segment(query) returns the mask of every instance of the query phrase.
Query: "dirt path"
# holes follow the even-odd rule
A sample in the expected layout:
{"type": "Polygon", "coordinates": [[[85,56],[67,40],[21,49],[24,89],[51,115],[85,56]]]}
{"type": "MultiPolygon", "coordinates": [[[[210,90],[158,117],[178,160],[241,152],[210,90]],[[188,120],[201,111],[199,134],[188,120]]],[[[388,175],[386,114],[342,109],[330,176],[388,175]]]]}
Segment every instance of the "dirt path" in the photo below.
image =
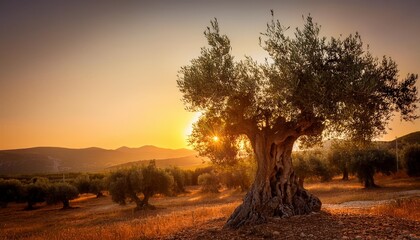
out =
{"type": "Polygon", "coordinates": [[[223,218],[208,222],[193,229],[188,229],[171,236],[162,239],[198,239],[202,240],[209,239],[213,240],[224,239],[338,239],[420,239],[420,226],[419,222],[390,217],[362,215],[343,213],[331,213],[323,210],[322,212],[305,216],[296,216],[289,219],[271,219],[268,223],[254,226],[244,227],[238,230],[229,230],[223,229],[223,225],[227,219],[223,218]]]}
{"type": "Polygon", "coordinates": [[[383,200],[371,201],[351,201],[338,204],[323,204],[322,207],[324,209],[358,209],[369,208],[377,206],[391,203],[399,200],[400,199],[411,197],[420,197],[420,190],[411,190],[409,191],[404,191],[396,192],[394,198],[394,199],[383,200]]]}

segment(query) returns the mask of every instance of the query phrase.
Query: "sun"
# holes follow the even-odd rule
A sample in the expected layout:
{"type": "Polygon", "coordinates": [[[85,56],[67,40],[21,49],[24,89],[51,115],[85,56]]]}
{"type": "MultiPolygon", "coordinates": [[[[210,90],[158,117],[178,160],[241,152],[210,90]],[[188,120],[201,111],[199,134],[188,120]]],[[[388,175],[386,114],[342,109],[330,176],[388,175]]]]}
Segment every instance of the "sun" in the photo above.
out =
{"type": "Polygon", "coordinates": [[[217,136],[213,136],[212,139],[214,142],[218,142],[219,141],[219,137],[217,136]]]}

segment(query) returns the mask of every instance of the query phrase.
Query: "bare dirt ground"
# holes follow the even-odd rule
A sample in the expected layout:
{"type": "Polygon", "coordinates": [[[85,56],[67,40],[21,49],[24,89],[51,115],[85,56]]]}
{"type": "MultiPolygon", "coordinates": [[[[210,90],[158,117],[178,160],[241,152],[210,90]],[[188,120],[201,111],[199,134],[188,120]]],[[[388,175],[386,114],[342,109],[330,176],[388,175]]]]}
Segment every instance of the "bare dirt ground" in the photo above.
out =
{"type": "Polygon", "coordinates": [[[208,222],[199,226],[194,229],[187,229],[168,237],[164,237],[161,239],[198,239],[202,240],[207,239],[307,239],[420,239],[420,226],[418,222],[390,217],[364,215],[358,214],[321,211],[320,213],[304,216],[296,216],[289,219],[270,219],[268,223],[260,225],[244,227],[238,230],[225,230],[222,228],[227,218],[222,218],[208,222]]]}
{"type": "Polygon", "coordinates": [[[0,239],[165,239],[354,239],[420,239],[420,179],[400,179],[384,178],[377,182],[383,188],[370,190],[365,189],[355,180],[344,182],[338,180],[328,183],[306,183],[306,188],[320,197],[323,203],[322,212],[304,216],[297,216],[287,219],[274,218],[262,225],[246,226],[236,230],[223,229],[224,224],[231,213],[241,202],[244,193],[226,189],[217,194],[202,194],[197,187],[188,188],[189,192],[177,197],[166,197],[158,196],[151,199],[151,203],[157,206],[157,210],[133,211],[134,203],[123,206],[113,203],[109,196],[97,199],[91,195],[85,195],[71,202],[73,209],[61,210],[59,205],[50,206],[44,205],[33,211],[23,211],[25,204],[11,204],[8,208],[0,209],[0,239]],[[409,199],[408,205],[400,199],[409,199]]]}

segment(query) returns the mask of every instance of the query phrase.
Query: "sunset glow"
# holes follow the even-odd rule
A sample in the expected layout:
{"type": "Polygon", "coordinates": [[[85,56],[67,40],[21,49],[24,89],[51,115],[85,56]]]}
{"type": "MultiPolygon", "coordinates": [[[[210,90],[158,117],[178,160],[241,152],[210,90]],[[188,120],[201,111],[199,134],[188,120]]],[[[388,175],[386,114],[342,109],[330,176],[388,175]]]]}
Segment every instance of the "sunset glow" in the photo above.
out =
{"type": "MultiPolygon", "coordinates": [[[[9,149],[39,146],[55,146],[81,148],[96,146],[111,149],[123,146],[136,147],[149,144],[170,148],[188,148],[187,136],[192,133],[192,125],[201,114],[186,111],[176,84],[178,70],[200,54],[200,48],[207,45],[202,34],[211,19],[217,17],[222,31],[230,37],[235,59],[243,59],[246,53],[261,63],[266,56],[258,43],[259,33],[264,31],[272,8],[281,22],[292,29],[303,24],[302,15],[311,14],[322,27],[321,34],[328,36],[345,36],[356,31],[360,33],[365,44],[370,44],[374,56],[390,55],[399,64],[400,76],[404,77],[409,72],[420,73],[420,61],[418,61],[420,29],[419,3],[415,1],[368,1],[349,2],[345,1],[257,1],[187,1],[144,1],[122,4],[111,2],[96,4],[71,1],[65,4],[11,1],[0,3],[0,149],[9,149]]],[[[389,140],[420,129],[420,120],[400,123],[398,114],[390,125],[392,129],[381,140],[389,140]]],[[[216,142],[220,139],[216,136],[212,138],[216,142]]]]}

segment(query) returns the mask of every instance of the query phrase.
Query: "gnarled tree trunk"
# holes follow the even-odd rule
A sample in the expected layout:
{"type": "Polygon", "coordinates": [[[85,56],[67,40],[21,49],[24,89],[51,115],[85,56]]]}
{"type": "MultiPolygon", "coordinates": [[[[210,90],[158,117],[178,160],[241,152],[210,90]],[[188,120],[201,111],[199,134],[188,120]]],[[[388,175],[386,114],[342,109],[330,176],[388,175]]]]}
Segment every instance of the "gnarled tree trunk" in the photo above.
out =
{"type": "Polygon", "coordinates": [[[264,135],[260,134],[255,137],[252,142],[257,161],[258,167],[254,182],[250,190],[245,197],[243,203],[235,210],[226,223],[226,227],[236,228],[246,224],[265,222],[269,217],[288,217],[301,214],[307,214],[321,209],[321,201],[301,187],[299,186],[296,175],[293,170],[291,156],[293,145],[296,139],[295,137],[289,137],[279,143],[270,142],[264,135]]]}

